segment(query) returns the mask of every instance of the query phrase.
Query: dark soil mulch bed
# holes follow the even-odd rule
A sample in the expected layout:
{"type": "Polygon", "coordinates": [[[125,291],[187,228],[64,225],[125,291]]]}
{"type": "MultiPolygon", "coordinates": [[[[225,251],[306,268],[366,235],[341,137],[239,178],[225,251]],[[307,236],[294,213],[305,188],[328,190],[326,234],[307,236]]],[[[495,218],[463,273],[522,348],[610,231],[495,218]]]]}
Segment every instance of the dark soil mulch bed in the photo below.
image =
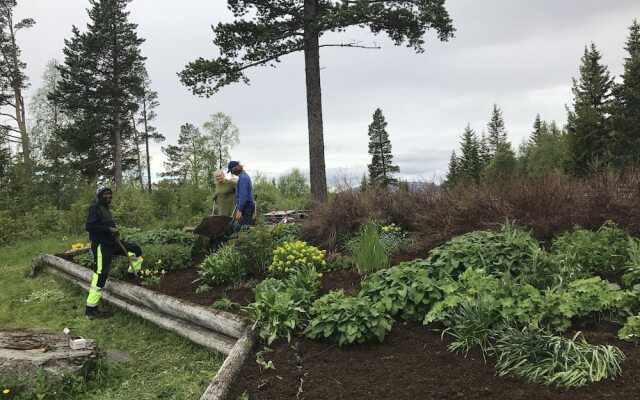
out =
{"type": "Polygon", "coordinates": [[[264,355],[264,359],[273,361],[276,370],[261,370],[254,355],[248,359],[232,389],[229,398],[234,400],[246,390],[250,399],[294,399],[299,391],[301,399],[438,399],[609,399],[639,399],[640,386],[640,347],[616,339],[617,326],[601,323],[594,331],[585,333],[586,340],[595,344],[613,344],[621,348],[629,359],[623,366],[623,375],[614,380],[596,382],[586,387],[566,390],[524,383],[521,379],[496,377],[492,358],[485,364],[479,351],[471,351],[466,357],[447,351],[448,338],[441,339],[441,332],[433,327],[410,323],[397,322],[383,344],[375,343],[343,347],[301,338],[294,339],[291,345],[283,341],[271,346],[275,352],[264,355]]]}

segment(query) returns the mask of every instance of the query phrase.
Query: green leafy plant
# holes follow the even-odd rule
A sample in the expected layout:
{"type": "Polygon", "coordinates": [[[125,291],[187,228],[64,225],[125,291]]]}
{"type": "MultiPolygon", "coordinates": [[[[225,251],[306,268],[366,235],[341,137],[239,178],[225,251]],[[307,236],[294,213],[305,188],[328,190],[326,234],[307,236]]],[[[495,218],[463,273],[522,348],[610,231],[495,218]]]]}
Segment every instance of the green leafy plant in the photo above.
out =
{"type": "MultiPolygon", "coordinates": [[[[190,267],[192,263],[191,258],[191,248],[182,244],[174,243],[176,244],[149,244],[142,247],[143,255],[143,268],[152,269],[156,269],[159,265],[168,272],[183,270],[190,267]]],[[[126,257],[117,257],[124,260],[124,262],[128,264],[126,257]]]]}
{"type": "Polygon", "coordinates": [[[554,331],[563,331],[570,328],[572,318],[591,316],[595,319],[604,319],[614,322],[624,322],[628,316],[632,315],[636,306],[637,296],[634,292],[621,290],[619,286],[604,280],[599,277],[592,277],[571,282],[565,285],[559,285],[547,290],[544,297],[544,308],[543,325],[554,331]]]}
{"type": "Polygon", "coordinates": [[[278,338],[284,337],[289,341],[291,341],[293,331],[297,328],[302,327],[302,315],[307,313],[304,307],[306,303],[306,298],[300,299],[288,290],[286,284],[282,281],[272,278],[268,278],[256,286],[255,291],[255,301],[246,308],[252,316],[254,320],[253,328],[260,327],[260,336],[270,344],[278,338]]]}
{"type": "Polygon", "coordinates": [[[294,330],[304,327],[307,311],[320,285],[318,274],[314,267],[307,265],[293,272],[286,281],[270,278],[263,281],[255,287],[255,301],[245,308],[249,313],[254,321],[253,328],[260,327],[260,335],[269,344],[278,338],[286,338],[290,343],[294,330]]]}
{"type": "Polygon", "coordinates": [[[155,269],[143,269],[138,273],[142,285],[147,286],[158,286],[162,281],[165,276],[166,272],[164,269],[153,268],[155,269]]]}
{"type": "Polygon", "coordinates": [[[239,282],[247,273],[242,262],[242,256],[235,247],[227,244],[222,246],[214,253],[209,254],[203,261],[200,267],[199,275],[201,280],[208,284],[214,285],[226,283],[230,282],[235,283],[239,282]]]}
{"type": "Polygon", "coordinates": [[[636,239],[629,237],[628,242],[628,259],[624,266],[625,273],[622,277],[622,282],[628,287],[632,287],[636,284],[640,283],[640,242],[636,239]]]}
{"type": "Polygon", "coordinates": [[[380,231],[379,235],[380,241],[389,257],[409,247],[413,242],[407,234],[398,226],[393,223],[380,227],[379,231],[380,231]]]}
{"type": "Polygon", "coordinates": [[[448,328],[442,332],[452,336],[456,339],[448,345],[448,349],[453,352],[463,352],[466,356],[468,352],[472,347],[477,346],[482,350],[483,356],[490,351],[494,339],[496,334],[496,325],[501,324],[503,320],[500,314],[496,309],[490,308],[487,304],[482,301],[471,301],[465,300],[450,311],[447,314],[444,318],[444,323],[448,328]]]}
{"type": "Polygon", "coordinates": [[[271,260],[272,252],[277,245],[274,241],[271,233],[264,223],[258,223],[253,229],[243,228],[238,234],[234,236],[230,242],[242,256],[243,270],[250,271],[261,272],[265,271],[271,260]]]}
{"type": "Polygon", "coordinates": [[[616,347],[607,345],[594,346],[587,343],[581,333],[577,332],[571,339],[552,335],[538,329],[528,329],[520,330],[509,328],[502,332],[494,347],[498,357],[496,369],[500,376],[510,375],[519,376],[528,382],[559,387],[578,387],[607,378],[615,377],[621,374],[621,365],[626,359],[625,355],[616,347]]]}
{"type": "Polygon", "coordinates": [[[197,237],[190,233],[186,233],[180,230],[174,229],[147,231],[143,231],[137,228],[120,228],[121,234],[123,240],[140,245],[144,249],[145,246],[152,245],[180,245],[188,248],[192,251],[196,251],[197,237]]]}
{"type": "Polygon", "coordinates": [[[362,284],[361,295],[368,297],[375,303],[378,310],[393,316],[399,315],[404,319],[417,321],[423,320],[433,303],[442,299],[443,295],[436,282],[430,275],[430,267],[422,260],[415,260],[411,262],[406,262],[394,267],[378,271],[366,278],[362,284]]]}
{"type": "Polygon", "coordinates": [[[598,231],[594,232],[576,227],[573,232],[567,233],[554,240],[553,245],[555,257],[562,263],[585,273],[592,273],[607,276],[621,272],[628,260],[629,235],[611,221],[607,221],[598,231]]]}
{"type": "Polygon", "coordinates": [[[286,242],[294,242],[299,240],[300,225],[295,223],[279,223],[274,225],[273,230],[272,228],[271,233],[273,240],[279,244],[286,242]]]}
{"type": "Polygon", "coordinates": [[[226,297],[225,297],[215,301],[211,307],[217,310],[227,311],[231,309],[239,306],[239,304],[226,297]]]}
{"type": "Polygon", "coordinates": [[[347,243],[347,247],[353,255],[356,267],[360,274],[368,274],[388,267],[389,263],[388,253],[379,236],[377,223],[369,220],[365,225],[360,234],[347,243]]]}
{"type": "Polygon", "coordinates": [[[313,317],[304,332],[309,338],[316,339],[324,338],[336,342],[341,346],[346,344],[361,343],[375,339],[381,342],[392,327],[393,321],[390,316],[377,310],[371,303],[371,299],[364,297],[356,297],[346,296],[343,290],[333,291],[317,300],[311,308],[310,312],[313,317]]]}
{"type": "Polygon", "coordinates": [[[269,273],[273,276],[280,277],[286,277],[292,272],[306,266],[311,266],[317,269],[323,268],[327,264],[324,259],[325,251],[321,250],[302,241],[296,241],[294,242],[285,242],[280,246],[273,250],[273,258],[271,263],[268,268],[269,273]]]}
{"type": "Polygon", "coordinates": [[[628,319],[624,326],[619,330],[618,335],[620,339],[635,342],[640,341],[640,315],[636,315],[628,318],[628,319]]]}
{"type": "Polygon", "coordinates": [[[450,277],[455,278],[468,268],[483,269],[491,274],[499,275],[503,273],[507,273],[515,277],[522,277],[521,282],[526,283],[532,283],[539,287],[543,287],[549,284],[546,280],[558,274],[556,270],[552,274],[547,271],[551,267],[545,257],[545,253],[540,247],[538,243],[529,233],[519,229],[510,224],[502,226],[502,232],[482,231],[475,231],[456,237],[445,244],[431,251],[427,260],[429,264],[433,266],[439,278],[450,277]],[[541,277],[546,279],[539,281],[541,277]]]}

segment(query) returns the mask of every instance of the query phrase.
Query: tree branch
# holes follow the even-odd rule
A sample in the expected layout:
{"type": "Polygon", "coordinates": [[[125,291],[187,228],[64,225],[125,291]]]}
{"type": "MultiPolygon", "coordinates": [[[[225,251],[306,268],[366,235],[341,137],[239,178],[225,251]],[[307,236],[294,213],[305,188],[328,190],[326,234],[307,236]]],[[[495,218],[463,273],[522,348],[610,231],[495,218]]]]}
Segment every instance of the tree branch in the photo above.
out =
{"type": "Polygon", "coordinates": [[[381,49],[381,47],[379,46],[372,46],[358,45],[354,43],[343,43],[341,44],[325,44],[317,46],[319,47],[343,47],[354,48],[373,49],[381,49]]]}
{"type": "Polygon", "coordinates": [[[4,116],[9,117],[16,121],[16,122],[18,121],[15,115],[8,114],[4,113],[0,113],[0,116],[4,116]]]}

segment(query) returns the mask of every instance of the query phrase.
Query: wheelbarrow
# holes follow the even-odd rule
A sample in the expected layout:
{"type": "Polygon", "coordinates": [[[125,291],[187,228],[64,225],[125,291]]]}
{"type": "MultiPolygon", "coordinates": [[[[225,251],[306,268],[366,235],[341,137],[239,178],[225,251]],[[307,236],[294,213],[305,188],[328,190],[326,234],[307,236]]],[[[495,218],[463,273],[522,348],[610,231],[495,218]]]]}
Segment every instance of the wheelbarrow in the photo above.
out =
{"type": "MultiPolygon", "coordinates": [[[[206,217],[194,228],[193,233],[199,235],[209,238],[209,248],[217,248],[222,243],[227,240],[231,232],[231,226],[234,220],[233,217],[235,213],[235,207],[231,215],[232,216],[220,215],[211,215],[206,217]]],[[[215,211],[215,201],[214,201],[212,213],[215,211]]]]}

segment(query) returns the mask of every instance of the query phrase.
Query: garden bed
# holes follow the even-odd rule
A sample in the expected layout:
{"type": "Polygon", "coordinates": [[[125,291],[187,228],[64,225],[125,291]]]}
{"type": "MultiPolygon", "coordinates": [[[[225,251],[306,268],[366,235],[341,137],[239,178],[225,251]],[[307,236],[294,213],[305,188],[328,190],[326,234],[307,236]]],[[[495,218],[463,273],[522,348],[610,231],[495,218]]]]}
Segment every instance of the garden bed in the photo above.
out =
{"type": "Polygon", "coordinates": [[[246,391],[250,399],[294,399],[301,390],[298,398],[311,399],[439,399],[619,399],[637,399],[640,391],[640,347],[617,339],[617,326],[603,322],[585,333],[586,339],[593,344],[612,344],[617,346],[628,356],[621,377],[596,382],[582,388],[560,389],[525,383],[521,380],[496,376],[493,358],[484,363],[481,352],[473,348],[466,357],[447,351],[447,344],[451,341],[447,335],[441,338],[440,327],[398,322],[383,343],[372,343],[344,347],[303,338],[295,338],[291,344],[280,340],[270,346],[274,351],[263,356],[266,362],[272,361],[275,369],[261,369],[254,354],[248,358],[231,389],[229,399],[236,399],[246,391]]]}

